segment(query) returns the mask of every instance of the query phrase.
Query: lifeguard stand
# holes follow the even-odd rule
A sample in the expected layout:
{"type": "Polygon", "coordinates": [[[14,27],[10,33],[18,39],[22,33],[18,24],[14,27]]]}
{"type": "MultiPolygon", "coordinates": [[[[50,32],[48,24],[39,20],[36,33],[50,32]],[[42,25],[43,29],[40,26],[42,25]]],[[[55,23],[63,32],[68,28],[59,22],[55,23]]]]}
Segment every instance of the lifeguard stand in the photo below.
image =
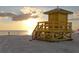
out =
{"type": "Polygon", "coordinates": [[[39,40],[52,41],[61,41],[72,40],[71,36],[72,32],[72,23],[70,22],[68,22],[68,14],[73,14],[73,12],[62,9],[58,7],[57,8],[43,13],[48,15],[48,21],[40,22],[38,22],[38,23],[32,34],[32,39],[35,40],[39,40]]]}

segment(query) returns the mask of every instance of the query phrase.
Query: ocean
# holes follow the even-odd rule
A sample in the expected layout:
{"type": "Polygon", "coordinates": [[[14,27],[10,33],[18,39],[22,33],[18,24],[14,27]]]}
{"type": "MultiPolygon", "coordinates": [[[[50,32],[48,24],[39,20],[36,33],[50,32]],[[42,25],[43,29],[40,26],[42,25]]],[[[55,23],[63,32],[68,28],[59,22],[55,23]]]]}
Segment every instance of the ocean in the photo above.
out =
{"type": "Polygon", "coordinates": [[[0,30],[0,35],[27,35],[27,31],[25,30],[0,30]]]}

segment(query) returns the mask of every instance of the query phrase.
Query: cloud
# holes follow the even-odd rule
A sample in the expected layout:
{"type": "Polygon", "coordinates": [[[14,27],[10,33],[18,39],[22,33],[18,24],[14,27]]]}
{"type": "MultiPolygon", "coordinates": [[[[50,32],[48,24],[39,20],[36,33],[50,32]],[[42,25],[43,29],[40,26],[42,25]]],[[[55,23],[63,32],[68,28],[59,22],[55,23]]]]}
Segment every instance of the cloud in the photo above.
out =
{"type": "Polygon", "coordinates": [[[42,18],[43,16],[43,11],[42,10],[38,8],[28,7],[23,7],[20,11],[24,14],[17,15],[12,12],[11,13],[1,12],[0,15],[2,17],[7,17],[5,16],[11,17],[13,21],[19,21],[26,20],[30,18],[42,18]]]}
{"type": "Polygon", "coordinates": [[[5,16],[11,17],[15,17],[16,15],[12,13],[0,13],[1,18],[2,17],[7,17],[5,16]]]}
{"type": "Polygon", "coordinates": [[[23,20],[30,18],[41,18],[43,15],[43,11],[41,9],[30,7],[23,7],[20,11],[24,14],[20,15],[19,15],[13,18],[13,20],[20,20],[18,21],[23,20]]]}
{"type": "Polygon", "coordinates": [[[14,17],[13,18],[14,21],[18,21],[17,20],[19,21],[22,20],[27,19],[32,15],[30,14],[21,14],[23,15],[18,15],[14,17]]]}
{"type": "Polygon", "coordinates": [[[26,14],[16,15],[12,13],[7,13],[3,12],[3,14],[1,11],[0,16],[1,17],[11,17],[13,21],[17,21],[18,19],[18,21],[30,18],[37,18],[39,16],[36,15],[32,16],[32,14],[26,14]]]}
{"type": "Polygon", "coordinates": [[[13,18],[14,21],[19,21],[31,18],[37,18],[38,16],[37,15],[33,16],[30,15],[32,14],[21,14],[23,15],[18,15],[14,17],[13,18]]]}
{"type": "Polygon", "coordinates": [[[75,11],[77,12],[73,12],[75,13],[69,16],[71,18],[68,20],[75,21],[79,20],[79,11],[75,11]]]}
{"type": "Polygon", "coordinates": [[[79,20],[79,18],[70,18],[72,19],[68,19],[71,20],[75,21],[79,20]]]}

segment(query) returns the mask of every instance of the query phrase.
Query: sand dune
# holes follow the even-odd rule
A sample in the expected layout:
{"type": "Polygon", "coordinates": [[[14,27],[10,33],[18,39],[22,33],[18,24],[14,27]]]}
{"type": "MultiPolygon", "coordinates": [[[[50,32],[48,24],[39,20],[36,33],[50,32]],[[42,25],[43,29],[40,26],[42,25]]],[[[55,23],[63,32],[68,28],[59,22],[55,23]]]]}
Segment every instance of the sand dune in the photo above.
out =
{"type": "Polygon", "coordinates": [[[72,36],[72,38],[75,40],[71,41],[57,42],[53,42],[49,43],[51,42],[37,41],[38,40],[29,41],[31,40],[31,36],[0,36],[0,52],[3,53],[39,53],[37,52],[42,53],[48,53],[46,52],[51,53],[79,53],[79,34],[78,33],[74,33],[72,36]]]}

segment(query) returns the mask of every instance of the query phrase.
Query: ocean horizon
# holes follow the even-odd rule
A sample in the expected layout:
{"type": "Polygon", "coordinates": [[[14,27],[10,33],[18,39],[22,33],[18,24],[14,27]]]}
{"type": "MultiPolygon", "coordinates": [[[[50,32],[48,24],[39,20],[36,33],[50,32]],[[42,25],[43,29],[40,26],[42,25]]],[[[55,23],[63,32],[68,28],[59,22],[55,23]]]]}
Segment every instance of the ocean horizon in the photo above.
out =
{"type": "Polygon", "coordinates": [[[0,35],[27,35],[27,31],[25,30],[0,30],[0,35]]]}

